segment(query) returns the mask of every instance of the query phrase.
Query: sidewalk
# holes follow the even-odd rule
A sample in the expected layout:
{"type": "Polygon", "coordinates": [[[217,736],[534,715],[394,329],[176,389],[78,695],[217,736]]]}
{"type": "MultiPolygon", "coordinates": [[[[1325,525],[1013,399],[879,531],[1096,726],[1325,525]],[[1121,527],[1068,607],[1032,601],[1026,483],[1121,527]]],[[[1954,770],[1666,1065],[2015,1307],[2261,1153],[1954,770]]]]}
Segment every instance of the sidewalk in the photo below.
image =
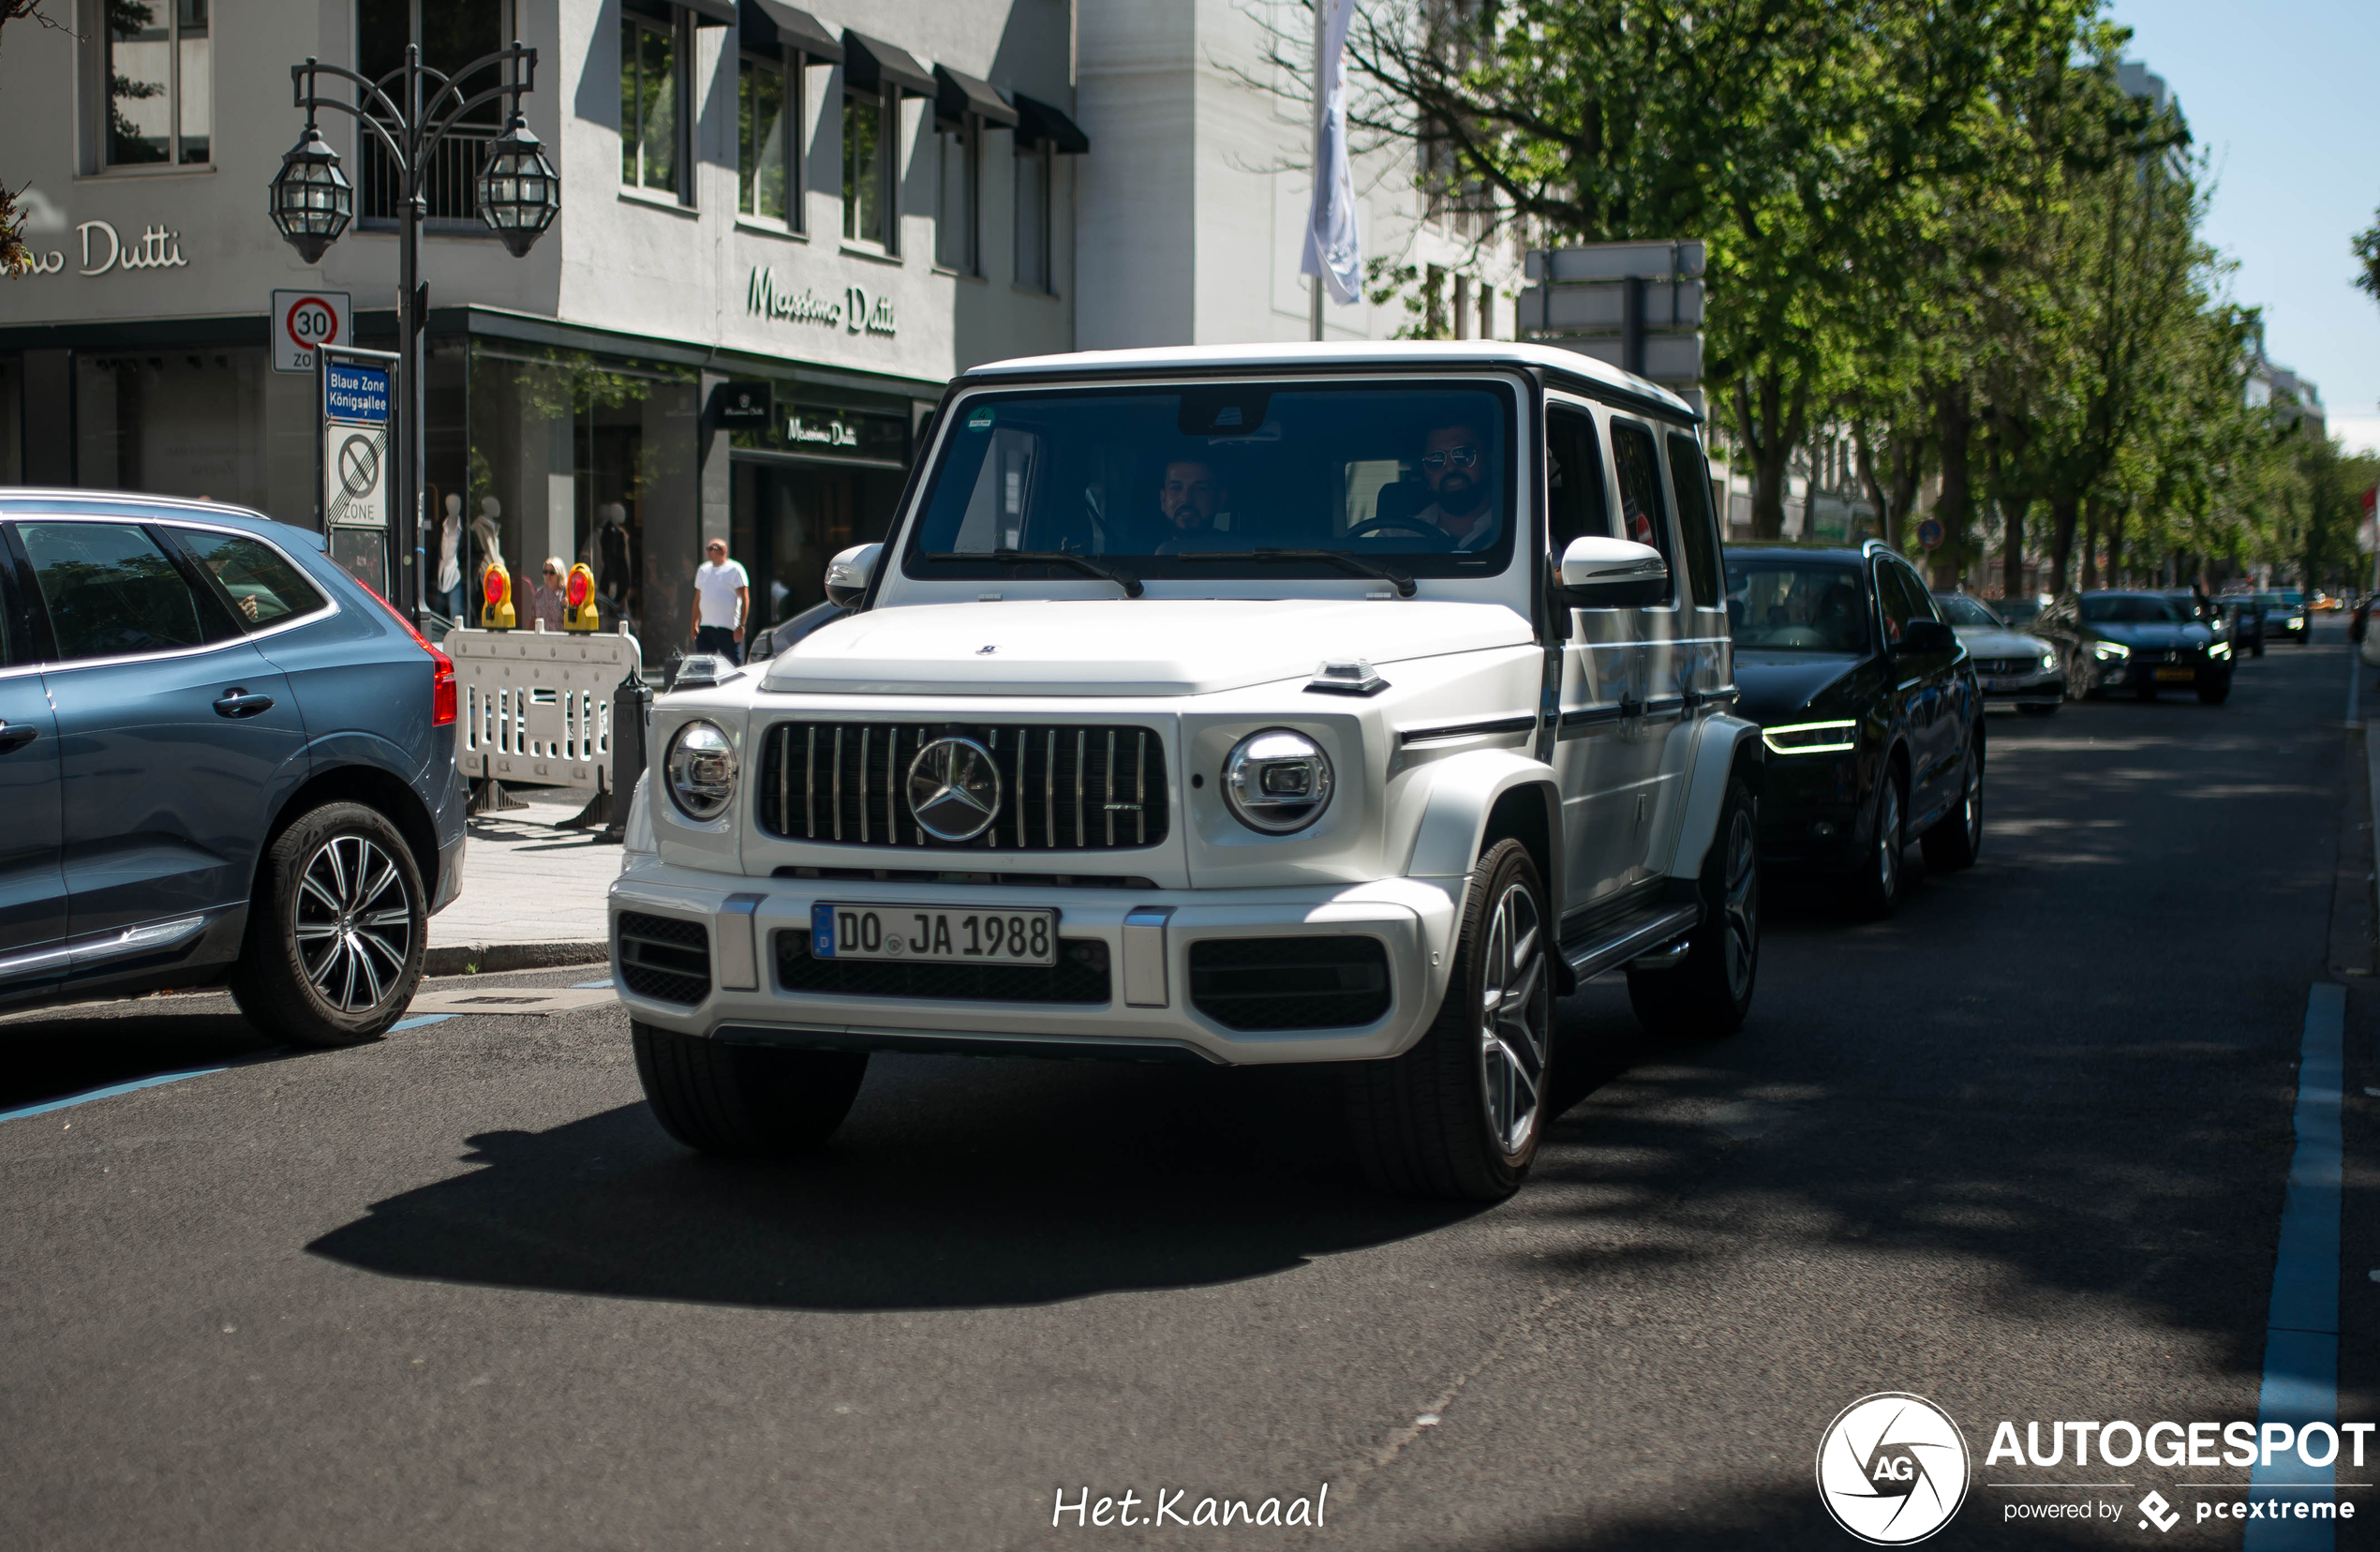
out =
{"type": "Polygon", "coordinates": [[[594,840],[594,832],[558,828],[582,810],[589,793],[538,790],[523,807],[477,815],[470,819],[461,894],[447,909],[430,919],[425,973],[434,976],[593,963],[607,959],[606,889],[620,869],[621,846],[594,840]]]}

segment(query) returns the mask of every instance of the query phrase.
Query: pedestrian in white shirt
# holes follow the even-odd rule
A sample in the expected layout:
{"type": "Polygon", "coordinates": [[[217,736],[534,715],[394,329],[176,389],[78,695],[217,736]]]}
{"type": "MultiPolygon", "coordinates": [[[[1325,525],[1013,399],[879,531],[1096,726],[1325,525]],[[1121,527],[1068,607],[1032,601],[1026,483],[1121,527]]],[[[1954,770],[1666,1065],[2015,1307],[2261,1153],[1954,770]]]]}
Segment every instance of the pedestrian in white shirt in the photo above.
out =
{"type": "Polygon", "coordinates": [[[707,559],[695,573],[697,605],[692,639],[696,651],[716,653],[739,665],[750,596],[749,579],[743,565],[729,559],[726,541],[715,538],[707,545],[707,559]]]}

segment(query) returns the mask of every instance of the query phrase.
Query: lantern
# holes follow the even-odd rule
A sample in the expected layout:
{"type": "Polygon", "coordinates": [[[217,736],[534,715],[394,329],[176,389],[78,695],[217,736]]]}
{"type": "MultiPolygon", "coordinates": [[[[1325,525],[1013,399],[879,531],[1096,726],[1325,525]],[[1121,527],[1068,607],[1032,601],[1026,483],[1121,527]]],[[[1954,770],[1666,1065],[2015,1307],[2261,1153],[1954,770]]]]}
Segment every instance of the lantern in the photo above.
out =
{"type": "Polygon", "coordinates": [[[485,601],[481,620],[483,628],[503,630],[514,628],[516,620],[509,575],[500,561],[490,562],[483,573],[483,587],[485,601]]]}
{"type": "Polygon", "coordinates": [[[310,120],[301,140],[285,156],[280,169],[269,185],[271,219],[308,264],[318,262],[325,250],[348,227],[353,216],[353,187],[339,167],[337,157],[310,120]]]}
{"type": "Polygon", "coordinates": [[[565,591],[564,628],[566,632],[593,632],[600,627],[599,612],[593,602],[593,583],[591,570],[584,562],[573,565],[566,581],[565,591]]]}
{"type": "Polygon", "coordinates": [[[542,144],[516,112],[501,135],[490,143],[489,154],[475,182],[479,214],[514,257],[524,256],[554,219],[558,208],[558,181],[554,169],[543,153],[542,144]]]}

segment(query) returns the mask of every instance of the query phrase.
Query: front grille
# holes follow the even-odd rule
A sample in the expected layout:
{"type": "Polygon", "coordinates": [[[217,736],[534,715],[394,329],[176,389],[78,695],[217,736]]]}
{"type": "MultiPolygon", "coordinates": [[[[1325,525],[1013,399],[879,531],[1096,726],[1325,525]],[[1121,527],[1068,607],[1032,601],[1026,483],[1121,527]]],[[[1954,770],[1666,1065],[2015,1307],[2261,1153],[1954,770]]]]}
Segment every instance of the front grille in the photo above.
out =
{"type": "Polygon", "coordinates": [[[779,984],[786,991],[859,996],[1091,1005],[1110,1001],[1109,960],[1106,945],[1098,940],[1061,939],[1054,965],[977,964],[812,958],[807,933],[787,930],[775,935],[779,984]]]}
{"type": "Polygon", "coordinates": [[[618,919],[618,956],[622,978],[632,992],[660,1000],[690,1006],[701,1003],[710,989],[707,929],[699,923],[633,912],[622,912],[618,919]]]}
{"type": "Polygon", "coordinates": [[[758,816],[762,829],[779,838],[887,847],[990,851],[1099,851],[1152,847],[1166,840],[1169,816],[1165,765],[1159,736],[1148,728],[788,722],[773,725],[763,737],[758,816]],[[906,795],[908,768],[926,745],[950,735],[971,739],[990,753],[1001,776],[1001,795],[993,822],[983,834],[966,842],[945,842],[917,825],[906,795]]]}
{"type": "Polygon", "coordinates": [[[1987,676],[2011,676],[2049,671],[2042,668],[2038,658],[2008,658],[1978,659],[1975,664],[1977,671],[1987,676]]]}
{"type": "Polygon", "coordinates": [[[1374,1022],[1389,1012],[1391,994],[1385,948],[1377,939],[1359,935],[1205,940],[1193,944],[1190,956],[1191,1002],[1200,1011],[1227,1028],[1245,1031],[1353,1027],[1374,1022]]]}

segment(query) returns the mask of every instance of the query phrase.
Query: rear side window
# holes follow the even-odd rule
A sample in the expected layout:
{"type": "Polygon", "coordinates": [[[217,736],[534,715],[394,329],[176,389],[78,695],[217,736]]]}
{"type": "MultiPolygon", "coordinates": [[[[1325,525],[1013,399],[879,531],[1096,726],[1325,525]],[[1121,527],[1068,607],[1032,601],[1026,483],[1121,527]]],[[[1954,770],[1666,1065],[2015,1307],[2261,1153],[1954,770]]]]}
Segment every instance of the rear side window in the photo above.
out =
{"type": "Polygon", "coordinates": [[[291,562],[265,544],[242,535],[175,529],[172,536],[222,589],[234,616],[246,629],[262,629],[284,619],[309,613],[322,605],[324,596],[306,580],[291,562]]]}
{"type": "Polygon", "coordinates": [[[1607,537],[1612,532],[1596,425],[1588,413],[1557,406],[1548,408],[1547,432],[1549,530],[1553,553],[1557,559],[1574,539],[1589,536],[1607,537]]]}
{"type": "Polygon", "coordinates": [[[1613,427],[1613,452],[1620,500],[1621,536],[1659,549],[1674,575],[1677,560],[1672,551],[1667,524],[1664,520],[1658,452],[1651,432],[1642,425],[1614,421],[1613,427]]]}
{"type": "Polygon", "coordinates": [[[31,522],[19,528],[55,639],[59,662],[163,651],[202,644],[198,604],[179,569],[146,531],[133,524],[31,522]]]}
{"type": "Polygon", "coordinates": [[[1667,438],[1670,465],[1676,500],[1679,528],[1692,586],[1693,602],[1699,606],[1717,607],[1721,597],[1718,541],[1707,470],[1700,446],[1691,436],[1674,432],[1667,438]]]}

